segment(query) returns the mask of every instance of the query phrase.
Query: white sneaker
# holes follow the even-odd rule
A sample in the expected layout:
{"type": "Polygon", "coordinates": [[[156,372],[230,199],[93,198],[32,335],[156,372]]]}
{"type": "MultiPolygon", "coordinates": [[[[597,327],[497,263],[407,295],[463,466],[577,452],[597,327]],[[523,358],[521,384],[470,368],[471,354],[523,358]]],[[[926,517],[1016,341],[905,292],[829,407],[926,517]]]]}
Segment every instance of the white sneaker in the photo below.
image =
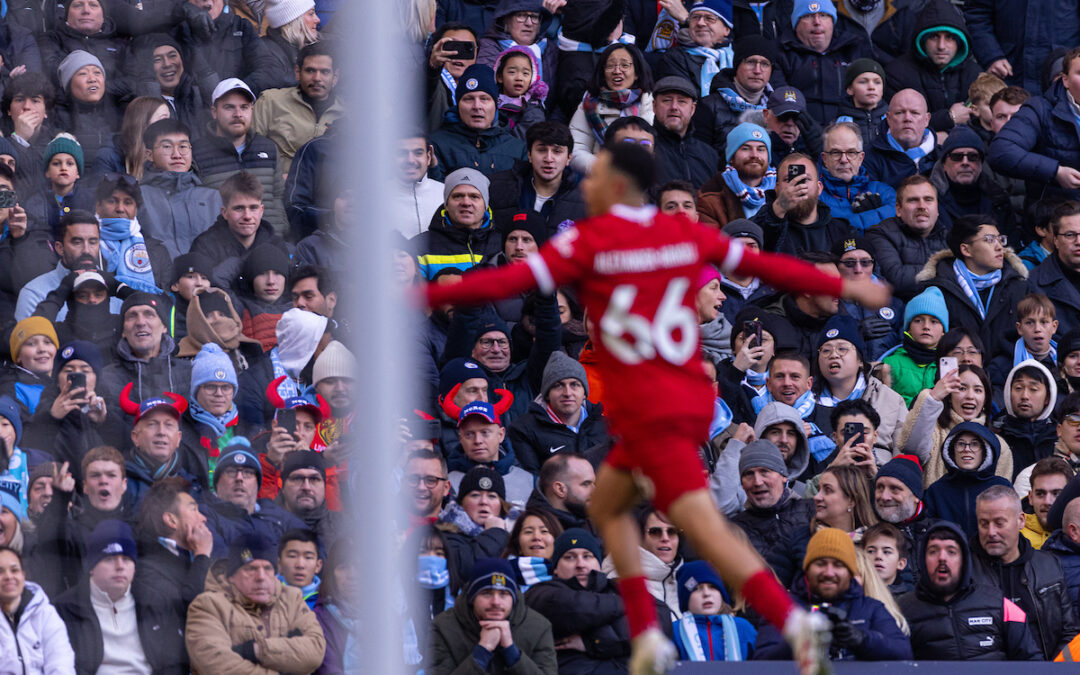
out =
{"type": "Polygon", "coordinates": [[[801,675],[824,675],[832,672],[828,654],[828,650],[831,639],[831,623],[825,615],[817,612],[809,612],[800,608],[791,613],[784,626],[783,635],[791,646],[795,659],[801,675]]]}
{"type": "Polygon", "coordinates": [[[663,675],[671,670],[678,659],[678,653],[675,647],[659,629],[654,627],[647,630],[632,640],[632,652],[629,664],[629,675],[663,675]]]}

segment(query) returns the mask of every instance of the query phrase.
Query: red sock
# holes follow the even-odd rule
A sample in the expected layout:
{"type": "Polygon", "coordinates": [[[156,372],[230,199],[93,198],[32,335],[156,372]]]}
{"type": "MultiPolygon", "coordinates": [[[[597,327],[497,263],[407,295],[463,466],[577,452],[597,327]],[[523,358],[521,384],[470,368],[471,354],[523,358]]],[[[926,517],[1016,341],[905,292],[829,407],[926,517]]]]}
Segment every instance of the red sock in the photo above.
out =
{"type": "Polygon", "coordinates": [[[782,630],[789,615],[795,607],[789,595],[780,585],[768,570],[762,569],[747,580],[741,589],[741,593],[746,602],[774,626],[782,630]]]}
{"type": "Polygon", "coordinates": [[[643,575],[634,577],[618,579],[618,587],[624,603],[630,630],[630,637],[633,638],[650,628],[658,627],[658,623],[655,609],[655,600],[646,587],[646,579],[643,575]]]}

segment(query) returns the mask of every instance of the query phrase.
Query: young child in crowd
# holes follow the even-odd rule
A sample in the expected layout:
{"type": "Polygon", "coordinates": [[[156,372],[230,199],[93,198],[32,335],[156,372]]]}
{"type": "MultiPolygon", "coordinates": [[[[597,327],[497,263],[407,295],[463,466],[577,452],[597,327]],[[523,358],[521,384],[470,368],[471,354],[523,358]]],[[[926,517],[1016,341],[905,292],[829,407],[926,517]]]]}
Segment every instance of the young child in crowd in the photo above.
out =
{"type": "Polygon", "coordinates": [[[75,137],[67,133],[59,133],[48,145],[43,155],[47,186],[27,199],[25,207],[31,227],[41,227],[53,232],[64,214],[77,209],[94,211],[94,197],[92,191],[81,188],[79,181],[84,171],[84,159],[82,149],[75,137]]]}
{"type": "Polygon", "coordinates": [[[883,358],[882,362],[891,369],[891,387],[904,398],[909,408],[921,390],[933,387],[937,374],[937,357],[936,350],[938,343],[948,329],[949,316],[944,297],[938,288],[930,287],[914,298],[906,305],[904,318],[905,330],[902,345],[897,349],[883,358]]]}
{"type": "Polygon", "coordinates": [[[988,73],[981,73],[970,85],[968,91],[968,104],[972,112],[968,124],[987,145],[994,135],[992,127],[993,114],[989,104],[993,95],[1007,86],[1005,82],[995,75],[988,73]]]}
{"type": "Polygon", "coordinates": [[[1037,361],[1053,372],[1056,363],[1057,349],[1056,342],[1051,339],[1057,332],[1059,325],[1054,304],[1045,294],[1033,293],[1024,297],[1017,305],[1017,318],[1016,327],[1021,337],[1014,344],[1012,362],[1011,366],[1015,366],[1024,361],[1030,359],[1037,361]]]}
{"type": "Polygon", "coordinates": [[[865,58],[853,61],[845,70],[846,98],[841,102],[836,122],[852,122],[858,125],[862,133],[865,148],[869,148],[870,144],[877,135],[880,125],[888,110],[888,104],[884,99],[884,84],[885,72],[883,66],[871,59],[865,58]]]}
{"type": "Polygon", "coordinates": [[[547,118],[543,103],[548,91],[548,86],[539,78],[540,68],[535,56],[527,47],[512,46],[499,54],[495,62],[496,80],[500,91],[498,103],[500,122],[506,125],[513,135],[524,140],[529,127],[547,118]]]}
{"type": "Polygon", "coordinates": [[[897,596],[914,589],[914,578],[907,566],[909,554],[907,540],[896,526],[886,521],[880,521],[866,530],[860,545],[872,563],[877,575],[893,595],[897,596]]]}
{"type": "Polygon", "coordinates": [[[674,622],[675,643],[679,651],[681,661],[741,661],[750,659],[757,636],[757,632],[750,622],[743,618],[734,616],[732,601],[718,573],[706,561],[696,561],[682,564],[677,574],[677,588],[682,617],[674,622]]]}

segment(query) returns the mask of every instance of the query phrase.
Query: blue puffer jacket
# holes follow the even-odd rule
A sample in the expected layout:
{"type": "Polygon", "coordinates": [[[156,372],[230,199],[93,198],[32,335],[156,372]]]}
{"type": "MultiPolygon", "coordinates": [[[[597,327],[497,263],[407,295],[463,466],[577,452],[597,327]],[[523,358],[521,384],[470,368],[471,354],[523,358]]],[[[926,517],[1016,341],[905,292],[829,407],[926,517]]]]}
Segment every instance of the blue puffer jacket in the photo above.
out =
{"type": "MultiPolygon", "coordinates": [[[[902,633],[895,620],[880,601],[866,596],[860,584],[853,578],[848,589],[838,598],[827,601],[834,607],[843,610],[852,624],[866,633],[866,639],[859,648],[853,650],[834,645],[830,649],[830,659],[835,660],[903,660],[913,658],[910,639],[902,633]]],[[[790,660],[793,654],[787,643],[771,624],[765,624],[759,632],[754,660],[790,660]]],[[[799,575],[791,587],[792,594],[803,607],[821,604],[823,599],[813,595],[807,587],[805,575],[799,575]]]]}
{"type": "Polygon", "coordinates": [[[1012,66],[1013,76],[1006,79],[1007,84],[1022,86],[1035,96],[1042,91],[1041,76],[1042,64],[1051,51],[1058,47],[1069,48],[1080,43],[1080,17],[1076,3],[1069,0],[965,0],[964,13],[972,39],[972,47],[978,61],[986,68],[1000,58],[1007,58],[1012,66]]]}
{"type": "Polygon", "coordinates": [[[969,537],[977,533],[977,521],[975,515],[975,504],[977,496],[994,485],[1012,486],[1009,481],[995,474],[1001,450],[997,437],[985,426],[974,422],[962,422],[954,427],[947,436],[941,450],[947,473],[928,487],[925,494],[926,516],[950,521],[958,525],[969,537]],[[977,470],[961,470],[954,461],[953,447],[957,436],[965,432],[977,435],[983,442],[984,448],[991,450],[977,470]]]}
{"type": "Polygon", "coordinates": [[[820,178],[824,189],[819,197],[820,201],[829,206],[834,217],[846,219],[861,236],[868,229],[887,219],[895,216],[896,193],[893,188],[882,182],[870,179],[865,168],[860,167],[859,173],[848,183],[843,182],[833,176],[824,166],[819,163],[820,178]],[[883,206],[858,213],[852,213],[851,203],[858,195],[866,192],[880,194],[883,206]]]}
{"type": "Polygon", "coordinates": [[[1072,541],[1062,530],[1058,530],[1045,542],[1040,550],[1053,554],[1060,562],[1070,597],[1072,601],[1075,615],[1080,616],[1080,546],[1072,541]]]}
{"type": "Polygon", "coordinates": [[[1059,80],[1044,95],[1030,98],[993,139],[990,145],[989,163],[995,172],[1011,177],[1027,180],[1027,201],[1033,201],[1051,196],[1080,200],[1080,190],[1066,190],[1060,187],[1055,179],[1057,169],[1062,165],[1073,167],[1080,166],[1080,136],[1077,119],[1069,103],[1066,89],[1059,80]]]}

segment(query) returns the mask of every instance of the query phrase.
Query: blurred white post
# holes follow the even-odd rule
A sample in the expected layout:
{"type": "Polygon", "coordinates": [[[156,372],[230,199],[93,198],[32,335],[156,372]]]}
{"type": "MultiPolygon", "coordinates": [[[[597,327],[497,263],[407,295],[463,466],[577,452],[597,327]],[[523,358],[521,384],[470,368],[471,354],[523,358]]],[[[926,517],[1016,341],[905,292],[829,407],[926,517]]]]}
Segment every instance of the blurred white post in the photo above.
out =
{"type": "Polygon", "coordinates": [[[400,610],[402,601],[394,523],[399,520],[391,478],[399,451],[396,439],[396,421],[408,399],[405,389],[413,365],[407,362],[410,326],[402,297],[392,283],[390,237],[392,216],[388,196],[393,190],[395,141],[417,108],[403,68],[404,38],[398,25],[396,0],[347,0],[340,4],[339,14],[347,15],[351,25],[338,27],[336,43],[348,118],[343,165],[336,168],[354,190],[352,234],[352,273],[343,282],[345,293],[351,298],[352,342],[349,346],[357,357],[360,372],[356,376],[356,414],[351,436],[356,445],[351,465],[353,558],[358,564],[363,612],[359,634],[362,661],[354,672],[394,675],[404,672],[400,610]]]}

